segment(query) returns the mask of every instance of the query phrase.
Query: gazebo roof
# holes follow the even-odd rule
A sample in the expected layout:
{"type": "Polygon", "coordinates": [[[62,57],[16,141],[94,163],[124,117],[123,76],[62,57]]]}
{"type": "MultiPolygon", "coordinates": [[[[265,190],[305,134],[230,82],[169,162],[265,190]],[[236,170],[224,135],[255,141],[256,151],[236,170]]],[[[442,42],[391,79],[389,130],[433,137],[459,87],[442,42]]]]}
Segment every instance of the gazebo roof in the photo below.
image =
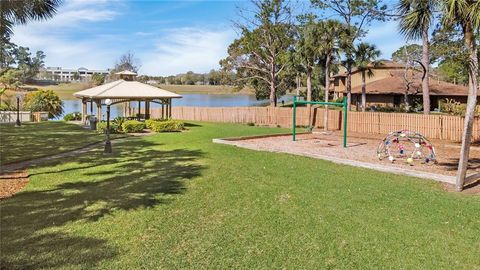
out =
{"type": "Polygon", "coordinates": [[[125,70],[120,72],[114,73],[117,75],[135,75],[136,77],[137,73],[127,70],[125,70]]]}
{"type": "Polygon", "coordinates": [[[145,99],[168,98],[181,98],[182,96],[175,93],[146,84],[140,82],[134,81],[128,81],[121,79],[116,81],[105,84],[81,91],[72,94],[76,97],[81,98],[105,99],[109,98],[126,99],[145,99]]]}

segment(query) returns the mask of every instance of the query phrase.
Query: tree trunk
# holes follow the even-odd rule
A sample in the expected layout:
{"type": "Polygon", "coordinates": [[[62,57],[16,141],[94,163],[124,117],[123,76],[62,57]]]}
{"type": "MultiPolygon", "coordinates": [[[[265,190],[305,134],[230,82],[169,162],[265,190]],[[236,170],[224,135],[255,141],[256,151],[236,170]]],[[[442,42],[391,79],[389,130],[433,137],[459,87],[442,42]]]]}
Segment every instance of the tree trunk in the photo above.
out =
{"type": "Polygon", "coordinates": [[[367,72],[363,70],[361,73],[362,83],[362,91],[361,102],[361,106],[362,112],[365,112],[366,106],[366,83],[365,72],[367,72]]]}
{"type": "Polygon", "coordinates": [[[425,68],[425,72],[424,76],[422,80],[423,104],[423,110],[424,114],[429,114],[430,112],[430,104],[429,83],[429,44],[428,31],[428,27],[426,27],[422,32],[422,64],[425,68]]]}
{"type": "MultiPolygon", "coordinates": [[[[328,52],[326,56],[325,69],[325,102],[328,102],[329,100],[330,77],[329,70],[330,66],[331,58],[330,52],[329,54],[328,52]]],[[[324,121],[324,130],[327,131],[328,129],[328,105],[325,106],[324,121]]]]}
{"type": "MultiPolygon", "coordinates": [[[[346,84],[347,100],[347,110],[350,111],[351,109],[351,73],[352,69],[351,64],[347,64],[346,68],[347,72],[346,84]]],[[[347,61],[349,61],[348,58],[347,61]]]]}
{"type": "Polygon", "coordinates": [[[456,180],[456,190],[459,191],[463,190],[468,164],[470,146],[472,137],[473,123],[478,91],[478,84],[477,80],[478,72],[478,62],[474,31],[471,25],[469,24],[463,26],[465,44],[469,52],[469,89],[467,105],[464,126],[460,156],[456,180]]]}
{"type": "MultiPolygon", "coordinates": [[[[312,75],[312,70],[309,66],[307,69],[307,82],[306,80],[307,88],[307,101],[310,102],[312,101],[312,81],[311,83],[312,75]]],[[[312,121],[311,104],[307,104],[308,118],[308,126],[313,126],[312,121]]]]}
{"type": "Polygon", "coordinates": [[[270,94],[269,98],[270,100],[270,104],[272,107],[276,107],[277,106],[276,97],[276,79],[275,75],[276,71],[275,65],[272,61],[271,66],[271,73],[270,94]]]}

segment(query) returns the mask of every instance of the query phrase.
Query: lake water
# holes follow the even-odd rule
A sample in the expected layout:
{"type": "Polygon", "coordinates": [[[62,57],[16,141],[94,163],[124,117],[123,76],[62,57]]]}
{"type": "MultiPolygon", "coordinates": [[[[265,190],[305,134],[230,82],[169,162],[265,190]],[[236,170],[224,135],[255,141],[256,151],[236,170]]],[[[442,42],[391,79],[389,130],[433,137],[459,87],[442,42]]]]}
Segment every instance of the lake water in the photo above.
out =
{"type": "MultiPolygon", "coordinates": [[[[255,95],[235,94],[182,94],[182,98],[172,100],[172,106],[190,106],[213,107],[233,107],[256,106],[265,106],[269,104],[269,100],[256,100],[255,95]]],[[[64,103],[64,114],[75,112],[82,112],[82,104],[80,99],[77,99],[73,97],[65,97],[62,99],[64,103]]],[[[111,107],[111,117],[122,116],[123,112],[123,104],[118,104],[111,107]]],[[[284,96],[278,99],[279,105],[282,101],[287,102],[292,100],[293,96],[284,96]]],[[[158,108],[162,105],[151,103],[151,108],[158,108]]],[[[137,107],[138,102],[131,102],[132,107],[137,107]]],[[[90,105],[89,103],[86,110],[90,113],[90,105]]],[[[94,113],[96,113],[96,106],[94,103],[94,113]]],[[[103,108],[104,112],[104,116],[106,108],[103,108]]],[[[143,107],[144,103],[142,102],[141,106],[143,107]]]]}

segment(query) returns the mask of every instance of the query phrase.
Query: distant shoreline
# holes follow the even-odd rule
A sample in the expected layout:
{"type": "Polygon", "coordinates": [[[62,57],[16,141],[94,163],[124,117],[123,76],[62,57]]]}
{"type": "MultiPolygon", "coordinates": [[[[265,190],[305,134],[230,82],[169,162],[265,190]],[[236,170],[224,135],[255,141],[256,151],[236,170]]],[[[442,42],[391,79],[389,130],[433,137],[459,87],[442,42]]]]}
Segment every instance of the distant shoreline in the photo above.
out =
{"type": "MultiPolygon", "coordinates": [[[[204,94],[227,95],[254,95],[253,89],[246,88],[239,90],[234,87],[230,86],[218,85],[155,85],[155,86],[165,90],[181,94],[204,94]]],[[[91,87],[91,85],[84,83],[61,83],[57,85],[35,85],[31,84],[23,86],[26,89],[38,89],[53,90],[62,97],[71,96],[75,92],[83,90],[91,87]]]]}

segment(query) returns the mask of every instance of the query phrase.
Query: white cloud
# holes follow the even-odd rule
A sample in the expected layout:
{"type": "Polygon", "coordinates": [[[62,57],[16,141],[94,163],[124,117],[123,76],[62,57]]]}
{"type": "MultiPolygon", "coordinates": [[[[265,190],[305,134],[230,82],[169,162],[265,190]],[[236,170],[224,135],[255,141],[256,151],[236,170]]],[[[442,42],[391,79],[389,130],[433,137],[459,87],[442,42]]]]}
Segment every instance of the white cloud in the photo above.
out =
{"type": "Polygon", "coordinates": [[[90,1],[91,0],[84,1],[76,0],[67,2],[59,8],[58,12],[52,19],[44,21],[32,22],[26,25],[15,26],[12,41],[21,46],[29,47],[32,51],[41,50],[45,52],[47,56],[46,61],[46,66],[61,66],[67,68],[75,68],[80,66],[84,66],[91,69],[97,69],[110,67],[118,53],[111,49],[113,47],[105,44],[114,43],[115,37],[111,35],[105,35],[99,34],[81,38],[75,35],[75,34],[84,30],[88,30],[92,23],[110,21],[120,14],[118,11],[111,7],[113,3],[115,8],[121,6],[119,1],[114,3],[102,0],[90,1]]]}
{"type": "Polygon", "coordinates": [[[142,63],[140,73],[152,75],[168,75],[187,72],[191,70],[197,72],[207,72],[213,68],[218,68],[220,59],[226,56],[228,46],[234,38],[235,32],[228,26],[213,29],[208,26],[202,26],[175,28],[160,32],[138,27],[131,28],[121,33],[116,27],[116,20],[120,20],[121,11],[126,11],[124,3],[119,1],[98,0],[92,1],[75,0],[65,2],[56,15],[50,20],[38,22],[33,22],[15,27],[12,41],[21,46],[29,47],[32,51],[41,50],[46,53],[46,66],[59,66],[67,68],[85,67],[91,69],[103,69],[112,67],[116,59],[123,53],[130,50],[135,53],[142,63]]]}
{"type": "Polygon", "coordinates": [[[180,28],[171,30],[155,41],[155,47],[153,51],[142,52],[138,54],[143,64],[140,72],[144,74],[155,75],[169,75],[187,72],[187,71],[206,72],[213,68],[218,68],[218,62],[227,55],[227,49],[229,44],[233,41],[235,34],[233,30],[227,29],[216,30],[214,29],[207,30],[203,28],[180,28]]]}

